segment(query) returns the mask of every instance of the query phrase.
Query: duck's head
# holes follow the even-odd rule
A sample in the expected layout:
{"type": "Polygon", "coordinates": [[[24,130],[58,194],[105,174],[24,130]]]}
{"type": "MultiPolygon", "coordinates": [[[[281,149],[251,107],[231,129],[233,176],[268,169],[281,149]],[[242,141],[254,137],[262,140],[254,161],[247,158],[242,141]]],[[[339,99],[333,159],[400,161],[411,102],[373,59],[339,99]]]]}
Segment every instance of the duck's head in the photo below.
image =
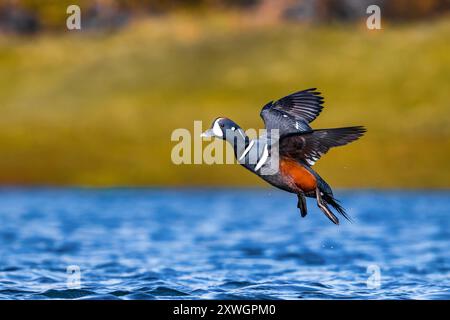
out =
{"type": "Polygon", "coordinates": [[[235,122],[230,119],[222,117],[218,117],[220,118],[215,119],[212,124],[210,128],[201,134],[201,137],[216,137],[221,139],[226,140],[231,142],[235,137],[239,138],[246,139],[246,136],[244,132],[235,122]]]}

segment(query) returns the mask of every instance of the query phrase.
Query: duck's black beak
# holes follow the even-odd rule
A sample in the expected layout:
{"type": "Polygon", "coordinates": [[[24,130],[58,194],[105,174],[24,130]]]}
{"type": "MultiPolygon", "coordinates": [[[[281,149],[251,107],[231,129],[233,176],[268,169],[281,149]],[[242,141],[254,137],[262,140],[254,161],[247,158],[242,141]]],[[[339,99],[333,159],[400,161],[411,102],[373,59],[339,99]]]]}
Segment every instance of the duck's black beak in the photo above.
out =
{"type": "Polygon", "coordinates": [[[209,129],[207,130],[200,135],[203,138],[207,138],[215,136],[213,130],[211,129],[209,129]]]}

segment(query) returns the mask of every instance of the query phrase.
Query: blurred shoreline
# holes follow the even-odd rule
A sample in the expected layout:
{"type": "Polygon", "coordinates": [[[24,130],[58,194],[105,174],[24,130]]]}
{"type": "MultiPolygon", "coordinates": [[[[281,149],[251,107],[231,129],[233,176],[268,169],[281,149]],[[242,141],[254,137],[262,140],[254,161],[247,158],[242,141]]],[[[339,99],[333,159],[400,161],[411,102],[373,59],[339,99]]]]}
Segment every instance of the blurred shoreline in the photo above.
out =
{"type": "Polygon", "coordinates": [[[16,34],[37,34],[47,31],[64,31],[66,18],[72,12],[69,7],[75,5],[82,11],[83,30],[118,30],[141,18],[167,18],[174,14],[200,15],[204,17],[209,16],[220,16],[224,12],[228,19],[232,16],[249,24],[266,25],[273,25],[287,22],[300,23],[312,23],[318,25],[324,25],[332,23],[357,23],[367,19],[369,7],[375,5],[382,11],[383,21],[393,23],[428,21],[438,18],[450,12],[450,2],[446,0],[292,0],[176,0],[169,1],[159,0],[124,1],[118,0],[61,0],[56,2],[52,0],[5,0],[0,3],[0,31],[16,34]]]}
{"type": "Polygon", "coordinates": [[[263,182],[238,166],[174,165],[169,157],[175,142],[170,141],[171,132],[177,128],[193,129],[193,120],[202,120],[206,127],[216,116],[227,115],[245,128],[263,128],[258,112],[265,103],[297,90],[316,86],[325,98],[325,110],[313,124],[314,129],[364,124],[368,129],[367,136],[353,144],[332,150],[314,166],[321,176],[337,188],[419,188],[445,189],[450,187],[450,54],[450,15],[435,20],[397,24],[383,23],[383,30],[368,31],[363,21],[345,24],[327,24],[254,22],[237,12],[192,14],[181,11],[159,17],[137,19],[115,32],[45,32],[35,37],[24,37],[0,33],[0,112],[0,185],[46,186],[201,186],[264,186],[263,182]]]}

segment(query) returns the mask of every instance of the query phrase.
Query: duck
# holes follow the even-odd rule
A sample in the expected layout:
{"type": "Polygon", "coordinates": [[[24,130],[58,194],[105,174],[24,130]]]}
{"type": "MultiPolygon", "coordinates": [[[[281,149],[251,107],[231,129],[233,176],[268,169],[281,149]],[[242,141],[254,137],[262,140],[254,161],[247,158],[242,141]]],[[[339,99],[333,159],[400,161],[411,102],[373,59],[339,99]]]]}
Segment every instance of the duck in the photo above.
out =
{"type": "Polygon", "coordinates": [[[313,129],[310,124],[318,117],[324,107],[324,99],[315,87],[290,94],[278,100],[272,101],[264,105],[260,113],[265,126],[264,132],[252,140],[239,125],[229,118],[219,117],[212,122],[211,127],[200,135],[204,138],[216,138],[224,140],[232,146],[237,163],[258,176],[274,187],[293,194],[297,195],[297,204],[301,217],[306,217],[308,212],[306,198],[315,198],[318,207],[331,222],[338,225],[339,219],[329,206],[346,219],[352,221],[340,203],[335,197],[329,184],[312,168],[317,161],[332,148],[345,145],[359,139],[367,131],[364,126],[354,126],[326,129],[313,129]]]}

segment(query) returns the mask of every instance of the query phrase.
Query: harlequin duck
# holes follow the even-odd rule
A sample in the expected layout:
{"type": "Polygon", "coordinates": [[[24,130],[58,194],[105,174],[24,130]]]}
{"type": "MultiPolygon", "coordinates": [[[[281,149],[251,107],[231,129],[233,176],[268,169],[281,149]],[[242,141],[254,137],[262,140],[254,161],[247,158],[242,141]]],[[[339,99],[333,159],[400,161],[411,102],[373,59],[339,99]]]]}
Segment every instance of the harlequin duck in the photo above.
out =
{"type": "Polygon", "coordinates": [[[277,188],[296,194],[298,198],[298,207],[302,217],[307,216],[306,197],[316,198],[317,205],[334,224],[339,224],[339,220],[332,212],[328,206],[329,205],[347,219],[350,220],[344,209],[334,197],[331,187],[311,168],[330,148],[345,145],[356,140],[367,131],[364,127],[358,126],[328,129],[312,129],[309,124],[319,115],[323,108],[324,99],[315,88],[311,88],[291,94],[276,101],[271,101],[263,107],[260,114],[265,124],[266,132],[255,139],[250,139],[240,127],[233,121],[225,117],[221,117],[214,120],[210,129],[203,133],[201,137],[216,137],[227,141],[232,145],[237,161],[246,168],[277,188]]]}

